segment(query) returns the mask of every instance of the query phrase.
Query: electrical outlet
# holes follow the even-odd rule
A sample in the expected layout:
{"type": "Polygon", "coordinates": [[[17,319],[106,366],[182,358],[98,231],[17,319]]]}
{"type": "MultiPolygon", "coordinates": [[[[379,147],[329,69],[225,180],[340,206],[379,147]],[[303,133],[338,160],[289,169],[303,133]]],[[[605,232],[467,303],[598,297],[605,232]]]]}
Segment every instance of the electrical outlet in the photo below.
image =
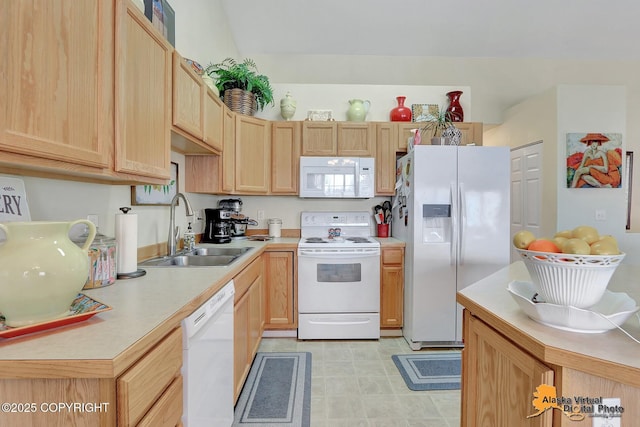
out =
{"type": "Polygon", "coordinates": [[[595,211],[595,220],[600,221],[606,221],[606,210],[602,209],[598,209],[596,210],[595,211]]]}
{"type": "Polygon", "coordinates": [[[263,210],[258,210],[257,213],[257,220],[260,221],[264,220],[265,216],[265,211],[263,210]]]}
{"type": "Polygon", "coordinates": [[[619,408],[621,404],[621,398],[602,398],[602,404],[594,404],[594,412],[592,422],[592,427],[621,427],[621,412],[617,411],[613,408],[619,408]]]}

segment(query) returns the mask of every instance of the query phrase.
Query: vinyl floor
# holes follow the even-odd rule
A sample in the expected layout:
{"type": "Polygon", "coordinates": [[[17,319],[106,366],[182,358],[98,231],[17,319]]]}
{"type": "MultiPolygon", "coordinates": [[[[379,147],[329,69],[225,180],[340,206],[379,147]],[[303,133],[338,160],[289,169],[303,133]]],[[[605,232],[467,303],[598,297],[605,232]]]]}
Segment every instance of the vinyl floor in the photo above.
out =
{"type": "Polygon", "coordinates": [[[408,388],[391,358],[392,354],[409,354],[413,352],[402,337],[386,337],[378,340],[299,341],[293,338],[263,338],[259,351],[270,352],[307,351],[312,353],[311,427],[453,427],[460,426],[460,391],[413,391],[408,388]]]}

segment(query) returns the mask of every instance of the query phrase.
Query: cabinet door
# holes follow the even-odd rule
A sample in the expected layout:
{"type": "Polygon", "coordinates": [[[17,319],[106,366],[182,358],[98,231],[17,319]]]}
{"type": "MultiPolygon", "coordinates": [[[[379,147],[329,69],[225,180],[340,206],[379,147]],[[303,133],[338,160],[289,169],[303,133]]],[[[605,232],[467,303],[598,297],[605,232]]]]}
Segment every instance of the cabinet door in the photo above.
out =
{"type": "Polygon", "coordinates": [[[271,193],[278,194],[289,194],[294,195],[298,194],[299,167],[300,147],[300,122],[273,122],[271,126],[272,127],[271,146],[271,193]]]}
{"type": "Polygon", "coordinates": [[[339,122],[337,126],[337,154],[341,156],[364,157],[374,157],[376,153],[375,148],[376,126],[372,123],[339,122]]]}
{"type": "Polygon", "coordinates": [[[205,93],[204,100],[204,142],[209,146],[219,152],[223,151],[223,130],[224,126],[223,121],[223,104],[219,97],[216,95],[205,85],[203,89],[205,93]]]}
{"type": "Polygon", "coordinates": [[[376,177],[376,195],[395,195],[396,169],[396,150],[397,128],[391,123],[381,123],[377,125],[376,148],[376,167],[375,171],[376,177]]]}
{"type": "Polygon", "coordinates": [[[264,307],[264,278],[262,273],[252,284],[248,292],[249,296],[249,304],[250,308],[249,313],[249,333],[248,356],[249,363],[251,363],[258,349],[264,328],[264,316],[265,312],[264,307]]]}
{"type": "Polygon", "coordinates": [[[116,143],[115,148],[115,171],[157,178],[170,179],[171,85],[172,47],[133,3],[127,0],[116,0],[116,26],[115,45],[116,49],[115,88],[116,103],[115,110],[116,143]]]}
{"type": "Polygon", "coordinates": [[[334,156],[338,153],[337,144],[337,122],[322,122],[304,121],[302,124],[302,156],[334,156]]]}
{"type": "Polygon", "coordinates": [[[110,161],[113,145],[113,8],[111,2],[82,1],[72,0],[44,1],[0,1],[0,19],[3,35],[0,39],[0,91],[2,98],[0,105],[0,150],[35,157],[34,164],[54,160],[100,168],[111,168],[110,161]]]}
{"type": "MultiPolygon", "coordinates": [[[[417,123],[397,123],[397,140],[396,151],[402,153],[406,153],[408,146],[408,139],[413,136],[412,129],[419,129],[426,123],[415,122],[417,123]]],[[[430,144],[431,135],[427,132],[422,133],[423,144],[430,144]]]]}
{"type": "Polygon", "coordinates": [[[295,253],[292,251],[268,251],[264,253],[265,260],[266,304],[266,315],[265,317],[267,329],[295,329],[297,325],[295,317],[295,294],[294,290],[295,284],[295,265],[294,267],[295,253]]]}
{"type": "Polygon", "coordinates": [[[460,145],[465,145],[473,143],[476,145],[482,145],[483,135],[483,124],[479,122],[463,122],[461,123],[455,123],[456,127],[461,130],[462,134],[460,145]]]}
{"type": "Polygon", "coordinates": [[[464,330],[463,371],[462,408],[461,426],[472,427],[551,426],[553,411],[549,410],[538,416],[526,418],[536,412],[531,404],[533,393],[540,384],[554,385],[554,371],[546,366],[465,310],[464,315],[464,330]]]}
{"type": "Polygon", "coordinates": [[[235,179],[235,192],[256,193],[266,194],[269,190],[270,172],[270,123],[267,121],[247,116],[240,114],[236,114],[235,179]]]}
{"type": "Polygon", "coordinates": [[[204,100],[205,86],[203,81],[191,68],[189,64],[178,53],[174,51],[173,56],[173,82],[172,89],[173,97],[172,101],[173,121],[173,125],[181,129],[189,134],[199,140],[203,140],[204,136],[204,100]]]}
{"type": "Polygon", "coordinates": [[[381,304],[380,311],[381,327],[391,327],[395,328],[402,327],[403,323],[403,294],[404,272],[404,248],[385,248],[382,250],[381,275],[381,304]]]}
{"type": "MultiPolygon", "coordinates": [[[[477,145],[482,145],[483,125],[481,122],[458,122],[454,124],[462,132],[462,136],[460,145],[466,145],[473,142],[477,145]]],[[[407,153],[407,142],[409,137],[413,136],[411,130],[424,126],[425,123],[398,123],[398,134],[397,149],[398,152],[407,153]]],[[[422,134],[422,144],[430,144],[431,136],[428,130],[422,134]]]]}
{"type": "Polygon", "coordinates": [[[223,106],[223,142],[222,165],[220,169],[220,178],[221,186],[220,190],[225,193],[232,193],[235,188],[235,167],[236,125],[236,113],[223,106]]]}

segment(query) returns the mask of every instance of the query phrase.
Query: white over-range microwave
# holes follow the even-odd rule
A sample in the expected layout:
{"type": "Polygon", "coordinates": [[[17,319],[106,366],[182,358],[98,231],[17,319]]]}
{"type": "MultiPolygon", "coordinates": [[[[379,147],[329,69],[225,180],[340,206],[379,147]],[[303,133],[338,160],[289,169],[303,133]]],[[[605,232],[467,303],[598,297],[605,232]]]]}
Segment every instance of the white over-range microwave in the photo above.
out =
{"type": "Polygon", "coordinates": [[[300,161],[300,169],[299,196],[305,198],[373,198],[375,189],[375,158],[365,157],[315,157],[301,156],[300,161]]]}

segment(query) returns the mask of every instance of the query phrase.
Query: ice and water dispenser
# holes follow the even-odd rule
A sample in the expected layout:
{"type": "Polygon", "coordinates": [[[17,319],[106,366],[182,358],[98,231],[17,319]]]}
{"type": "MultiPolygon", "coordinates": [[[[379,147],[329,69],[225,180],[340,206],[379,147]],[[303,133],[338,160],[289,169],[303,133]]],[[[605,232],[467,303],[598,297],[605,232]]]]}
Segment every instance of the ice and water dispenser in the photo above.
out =
{"type": "Polygon", "coordinates": [[[423,230],[423,243],[450,243],[452,238],[451,233],[452,227],[451,208],[451,204],[424,204],[422,216],[423,218],[422,224],[423,230]]]}

